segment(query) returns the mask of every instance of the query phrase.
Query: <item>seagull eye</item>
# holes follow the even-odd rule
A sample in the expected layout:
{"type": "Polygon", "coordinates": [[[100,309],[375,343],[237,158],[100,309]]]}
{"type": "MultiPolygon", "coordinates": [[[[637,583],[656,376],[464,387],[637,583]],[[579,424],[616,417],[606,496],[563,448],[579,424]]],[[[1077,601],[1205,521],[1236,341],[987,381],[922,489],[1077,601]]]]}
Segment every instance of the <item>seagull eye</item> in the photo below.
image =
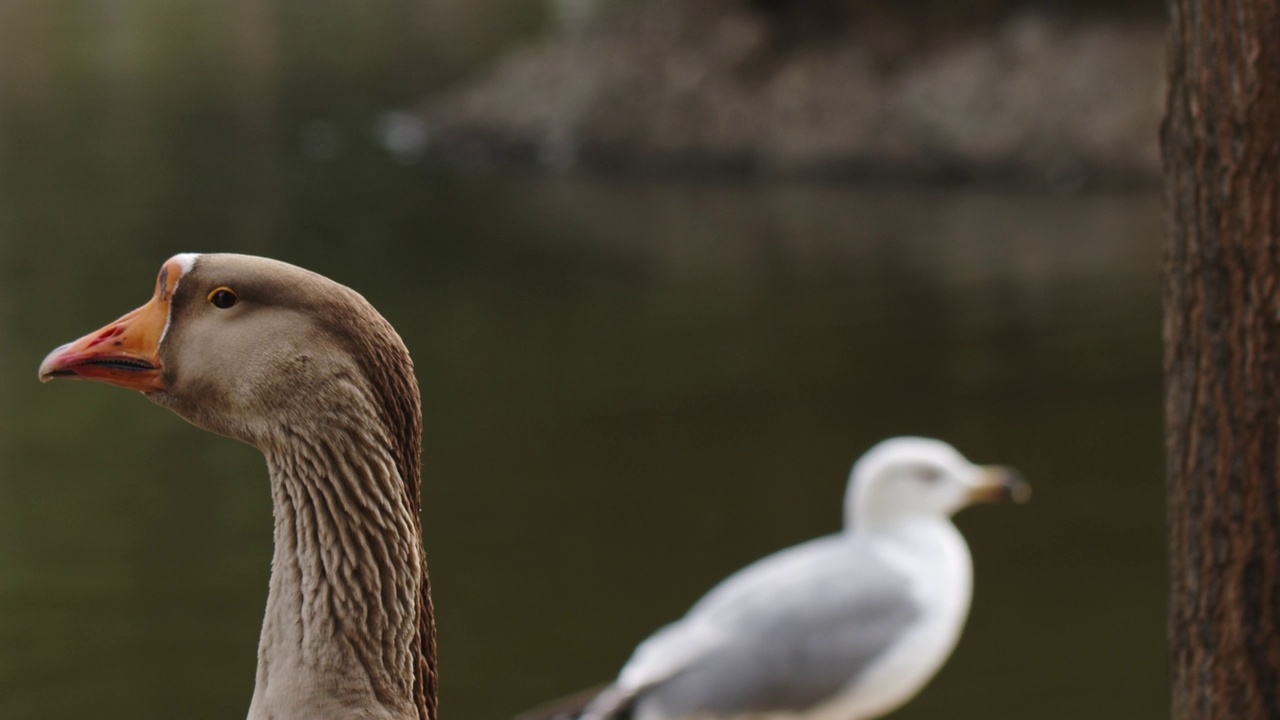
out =
{"type": "Polygon", "coordinates": [[[922,480],[928,483],[935,483],[942,479],[943,475],[942,471],[935,467],[925,466],[917,469],[917,476],[922,480]]]}
{"type": "Polygon", "coordinates": [[[236,293],[229,288],[225,287],[220,287],[211,292],[207,298],[210,303],[221,309],[227,309],[235,305],[239,299],[236,293]]]}

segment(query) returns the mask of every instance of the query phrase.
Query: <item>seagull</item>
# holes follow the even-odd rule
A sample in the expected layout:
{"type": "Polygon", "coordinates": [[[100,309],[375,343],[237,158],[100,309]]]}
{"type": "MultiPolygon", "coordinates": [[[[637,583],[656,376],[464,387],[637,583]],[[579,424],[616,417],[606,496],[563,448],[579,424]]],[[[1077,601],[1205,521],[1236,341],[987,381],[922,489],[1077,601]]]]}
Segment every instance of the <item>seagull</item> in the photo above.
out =
{"type": "MultiPolygon", "coordinates": [[[[944,441],[900,436],[879,442],[854,464],[846,492],[844,530],[781,551],[744,568],[714,587],[680,619],[641,642],[614,682],[588,700],[576,715],[579,720],[870,720],[894,711],[920,692],[952,653],[967,617],[972,595],[972,561],[966,542],[951,521],[952,514],[977,501],[1028,500],[1029,488],[1012,468],[974,465],[944,441]]],[[[573,717],[562,704],[542,717],[573,717]]]]}

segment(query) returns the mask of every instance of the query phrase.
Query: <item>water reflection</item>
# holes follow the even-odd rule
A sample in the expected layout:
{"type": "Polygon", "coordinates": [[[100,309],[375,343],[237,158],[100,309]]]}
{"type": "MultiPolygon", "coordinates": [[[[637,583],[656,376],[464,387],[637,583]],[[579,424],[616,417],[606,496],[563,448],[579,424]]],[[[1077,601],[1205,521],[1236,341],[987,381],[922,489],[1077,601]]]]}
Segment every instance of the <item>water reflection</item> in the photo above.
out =
{"type": "Polygon", "coordinates": [[[978,566],[973,619],[952,664],[902,716],[1157,717],[1163,708],[1156,199],[1148,196],[1066,197],[460,176],[417,172],[370,153],[316,165],[287,148],[263,160],[194,166],[148,204],[146,172],[107,160],[68,184],[6,186],[0,308],[4,308],[0,384],[0,715],[25,718],[102,717],[236,717],[248,701],[270,549],[269,501],[261,461],[251,449],[199,432],[126,392],[88,385],[38,386],[33,369],[47,349],[145,300],[158,261],[181,249],[254,251],[299,262],[358,287],[393,320],[414,352],[427,401],[427,531],[440,613],[445,708],[462,717],[495,717],[611,676],[636,640],[677,615],[712,583],[756,556],[837,527],[844,476],[852,457],[881,436],[909,432],[942,435],[979,460],[997,458],[1022,466],[1039,491],[1032,506],[962,515],[978,566]]]}

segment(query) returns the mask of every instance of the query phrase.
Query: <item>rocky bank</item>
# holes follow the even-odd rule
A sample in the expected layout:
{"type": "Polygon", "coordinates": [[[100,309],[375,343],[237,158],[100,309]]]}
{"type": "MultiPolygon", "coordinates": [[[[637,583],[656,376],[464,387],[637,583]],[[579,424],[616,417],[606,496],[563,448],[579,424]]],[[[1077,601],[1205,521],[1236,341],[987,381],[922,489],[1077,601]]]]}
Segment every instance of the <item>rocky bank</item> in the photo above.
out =
{"type": "Polygon", "coordinates": [[[861,21],[835,32],[789,37],[760,9],[730,0],[652,0],[625,4],[568,25],[539,42],[508,53],[482,75],[425,101],[424,110],[433,155],[462,163],[523,162],[552,168],[601,167],[643,172],[705,170],[788,177],[888,177],[921,180],[980,180],[1061,187],[1158,183],[1157,130],[1163,102],[1164,25],[1157,17],[1069,17],[1027,9],[951,32],[922,32],[918,23],[861,21]]]}

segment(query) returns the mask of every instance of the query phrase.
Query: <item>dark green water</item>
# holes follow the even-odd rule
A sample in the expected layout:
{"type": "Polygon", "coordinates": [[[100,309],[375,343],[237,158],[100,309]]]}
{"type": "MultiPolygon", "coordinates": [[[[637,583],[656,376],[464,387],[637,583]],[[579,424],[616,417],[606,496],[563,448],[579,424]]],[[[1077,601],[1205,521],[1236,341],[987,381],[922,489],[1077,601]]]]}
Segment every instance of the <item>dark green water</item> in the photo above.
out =
{"type": "MultiPolygon", "coordinates": [[[[976,604],[958,651],[933,684],[895,718],[1126,720],[1166,717],[1158,283],[1159,199],[1143,194],[1074,197],[819,186],[466,175],[399,165],[367,141],[368,107],[395,93],[383,87],[350,100],[317,101],[337,72],[285,53],[280,77],[245,76],[200,63],[126,82],[102,78],[67,59],[44,76],[5,68],[0,104],[0,718],[241,718],[248,706],[271,549],[271,519],[265,468],[254,450],[196,430],[135,394],[99,385],[35,382],[43,354],[147,300],[158,264],[177,251],[239,251],[270,255],[315,269],[362,291],[400,330],[416,359],[427,407],[425,526],[439,618],[444,716],[500,720],[527,706],[611,678],[636,643],[734,569],[770,551],[837,528],[847,467],[862,450],[886,435],[917,432],[946,438],[976,461],[1016,464],[1036,487],[1032,505],[972,509],[958,518],[976,556],[976,604]],[[317,112],[341,129],[335,158],[321,162],[298,151],[297,132],[317,112]]],[[[91,25],[45,32],[89,38],[91,25]]]]}

